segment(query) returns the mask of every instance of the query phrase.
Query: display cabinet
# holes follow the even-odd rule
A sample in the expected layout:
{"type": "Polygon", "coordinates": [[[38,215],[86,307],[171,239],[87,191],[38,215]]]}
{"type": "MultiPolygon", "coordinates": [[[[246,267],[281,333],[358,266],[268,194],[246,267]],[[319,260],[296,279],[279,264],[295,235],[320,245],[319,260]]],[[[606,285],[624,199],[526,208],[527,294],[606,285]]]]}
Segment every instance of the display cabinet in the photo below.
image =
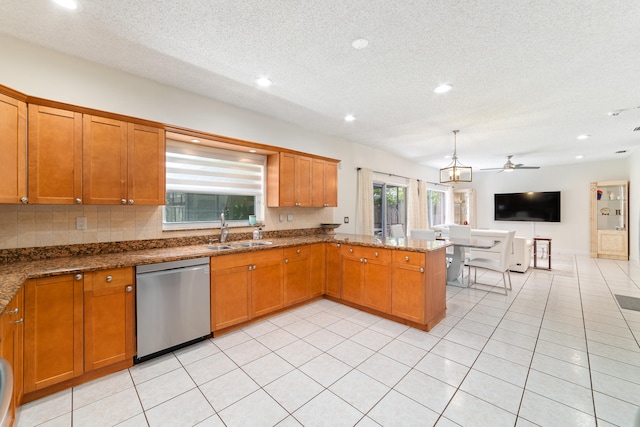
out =
{"type": "Polygon", "coordinates": [[[607,182],[592,182],[590,190],[591,206],[591,257],[624,260],[628,260],[629,256],[628,245],[628,193],[628,181],[609,181],[607,182]]]}

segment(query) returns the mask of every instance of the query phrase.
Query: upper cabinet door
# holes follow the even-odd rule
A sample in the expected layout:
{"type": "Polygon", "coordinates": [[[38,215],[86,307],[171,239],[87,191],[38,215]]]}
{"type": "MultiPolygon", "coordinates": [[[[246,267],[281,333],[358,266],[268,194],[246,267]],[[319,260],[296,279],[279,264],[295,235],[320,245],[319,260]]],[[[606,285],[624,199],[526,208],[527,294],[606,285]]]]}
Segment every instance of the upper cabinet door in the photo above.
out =
{"type": "Polygon", "coordinates": [[[312,164],[312,206],[317,207],[321,207],[325,206],[325,161],[321,159],[315,159],[314,157],[312,164]]]}
{"type": "Polygon", "coordinates": [[[324,186],[324,191],[325,197],[324,202],[324,206],[329,207],[338,207],[338,163],[329,161],[325,161],[324,186]]]}
{"type": "Polygon", "coordinates": [[[29,136],[28,151],[29,202],[44,204],[82,204],[82,113],[30,104],[28,132],[29,136]]]}
{"type": "Polygon", "coordinates": [[[0,153],[2,153],[2,166],[0,170],[0,203],[27,203],[26,172],[26,124],[27,112],[26,103],[0,93],[0,153]]]}
{"type": "Polygon", "coordinates": [[[127,175],[128,127],[126,122],[90,115],[84,115],[83,148],[83,203],[88,204],[127,204],[127,175]]]}
{"type": "Polygon", "coordinates": [[[296,156],[293,154],[285,153],[281,153],[279,163],[279,190],[279,206],[295,206],[296,200],[296,156]]]}
{"type": "Polygon", "coordinates": [[[147,205],[165,205],[165,177],[166,173],[165,135],[164,130],[152,127],[129,123],[128,164],[128,204],[147,205]]]}
{"type": "Polygon", "coordinates": [[[295,182],[296,196],[296,201],[295,206],[308,207],[312,206],[311,188],[312,184],[312,158],[298,155],[296,158],[296,178],[295,182]]]}

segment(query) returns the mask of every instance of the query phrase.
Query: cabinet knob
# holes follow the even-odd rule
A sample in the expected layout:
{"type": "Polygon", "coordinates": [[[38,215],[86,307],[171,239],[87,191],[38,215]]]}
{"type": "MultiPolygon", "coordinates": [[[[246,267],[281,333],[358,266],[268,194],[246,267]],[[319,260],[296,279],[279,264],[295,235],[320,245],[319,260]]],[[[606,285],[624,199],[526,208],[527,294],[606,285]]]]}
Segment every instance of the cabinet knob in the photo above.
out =
{"type": "Polygon", "coordinates": [[[339,244],[338,242],[337,247],[340,248],[341,246],[340,242],[339,244]]]}
{"type": "Polygon", "coordinates": [[[380,255],[378,254],[380,253],[376,252],[374,253],[375,257],[378,257],[380,255]]]}
{"type": "Polygon", "coordinates": [[[349,250],[350,253],[353,253],[353,249],[351,247],[349,250]]]}
{"type": "Polygon", "coordinates": [[[369,262],[368,261],[366,258],[362,261],[365,263],[369,262]]]}
{"type": "Polygon", "coordinates": [[[76,274],[75,279],[77,281],[81,280],[83,279],[83,275],[81,274],[76,274]]]}
{"type": "Polygon", "coordinates": [[[126,285],[125,291],[128,293],[132,292],[133,288],[133,286],[129,285],[127,287],[126,285]]]}
{"type": "Polygon", "coordinates": [[[361,258],[360,257],[359,262],[363,263],[361,262],[364,262],[364,260],[365,259],[361,258]]]}
{"type": "Polygon", "coordinates": [[[284,263],[285,261],[285,264],[288,264],[288,259],[285,259],[284,263]]]}
{"type": "Polygon", "coordinates": [[[5,314],[11,315],[18,314],[19,312],[19,308],[17,307],[12,310],[9,311],[5,314]]]}
{"type": "Polygon", "coordinates": [[[113,279],[111,275],[108,275],[106,278],[106,282],[111,282],[113,279]]]}
{"type": "Polygon", "coordinates": [[[133,205],[134,204],[134,200],[133,199],[129,199],[128,202],[129,205],[133,205]]]}
{"type": "Polygon", "coordinates": [[[76,198],[75,201],[76,204],[80,204],[82,203],[82,199],[78,198],[76,198]]]}
{"type": "Polygon", "coordinates": [[[24,318],[21,318],[19,319],[12,323],[16,324],[20,324],[24,323],[24,318]]]}
{"type": "Polygon", "coordinates": [[[125,205],[127,202],[127,200],[123,198],[122,200],[121,198],[121,204],[125,205]]]}
{"type": "Polygon", "coordinates": [[[29,200],[28,197],[25,196],[21,198],[20,201],[24,204],[28,204],[29,200]]]}
{"type": "Polygon", "coordinates": [[[248,270],[251,271],[252,271],[253,267],[252,266],[248,266],[248,270]]]}
{"type": "Polygon", "coordinates": [[[405,256],[405,261],[409,261],[409,256],[405,256]]]}
{"type": "Polygon", "coordinates": [[[419,271],[422,273],[424,273],[424,271],[425,271],[423,267],[421,267],[419,271]]]}
{"type": "Polygon", "coordinates": [[[299,250],[298,248],[296,251],[297,254],[300,254],[301,252],[300,248],[299,250]]]}

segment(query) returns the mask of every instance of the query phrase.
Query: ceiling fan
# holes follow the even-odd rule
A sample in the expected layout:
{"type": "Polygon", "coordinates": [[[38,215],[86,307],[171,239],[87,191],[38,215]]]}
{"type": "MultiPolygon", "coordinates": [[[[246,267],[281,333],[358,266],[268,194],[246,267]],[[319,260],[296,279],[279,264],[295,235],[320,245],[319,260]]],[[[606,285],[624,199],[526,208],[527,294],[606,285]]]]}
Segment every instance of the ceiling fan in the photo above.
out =
{"type": "Polygon", "coordinates": [[[507,155],[507,161],[502,167],[496,168],[485,168],[480,170],[497,170],[500,172],[504,172],[502,171],[509,172],[521,169],[538,169],[541,167],[537,166],[525,166],[522,164],[514,164],[510,159],[514,156],[512,155],[507,155]]]}

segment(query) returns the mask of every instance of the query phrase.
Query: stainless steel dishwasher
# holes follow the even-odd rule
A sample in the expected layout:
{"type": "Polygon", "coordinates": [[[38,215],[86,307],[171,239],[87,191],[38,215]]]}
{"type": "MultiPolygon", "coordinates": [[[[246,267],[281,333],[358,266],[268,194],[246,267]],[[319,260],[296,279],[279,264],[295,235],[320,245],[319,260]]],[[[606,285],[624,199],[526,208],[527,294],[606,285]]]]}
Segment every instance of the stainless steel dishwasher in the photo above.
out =
{"type": "Polygon", "coordinates": [[[206,338],[211,335],[210,320],[210,277],[209,258],[194,259],[166,262],[140,266],[136,267],[136,293],[137,355],[133,361],[137,363],[206,338]]]}

